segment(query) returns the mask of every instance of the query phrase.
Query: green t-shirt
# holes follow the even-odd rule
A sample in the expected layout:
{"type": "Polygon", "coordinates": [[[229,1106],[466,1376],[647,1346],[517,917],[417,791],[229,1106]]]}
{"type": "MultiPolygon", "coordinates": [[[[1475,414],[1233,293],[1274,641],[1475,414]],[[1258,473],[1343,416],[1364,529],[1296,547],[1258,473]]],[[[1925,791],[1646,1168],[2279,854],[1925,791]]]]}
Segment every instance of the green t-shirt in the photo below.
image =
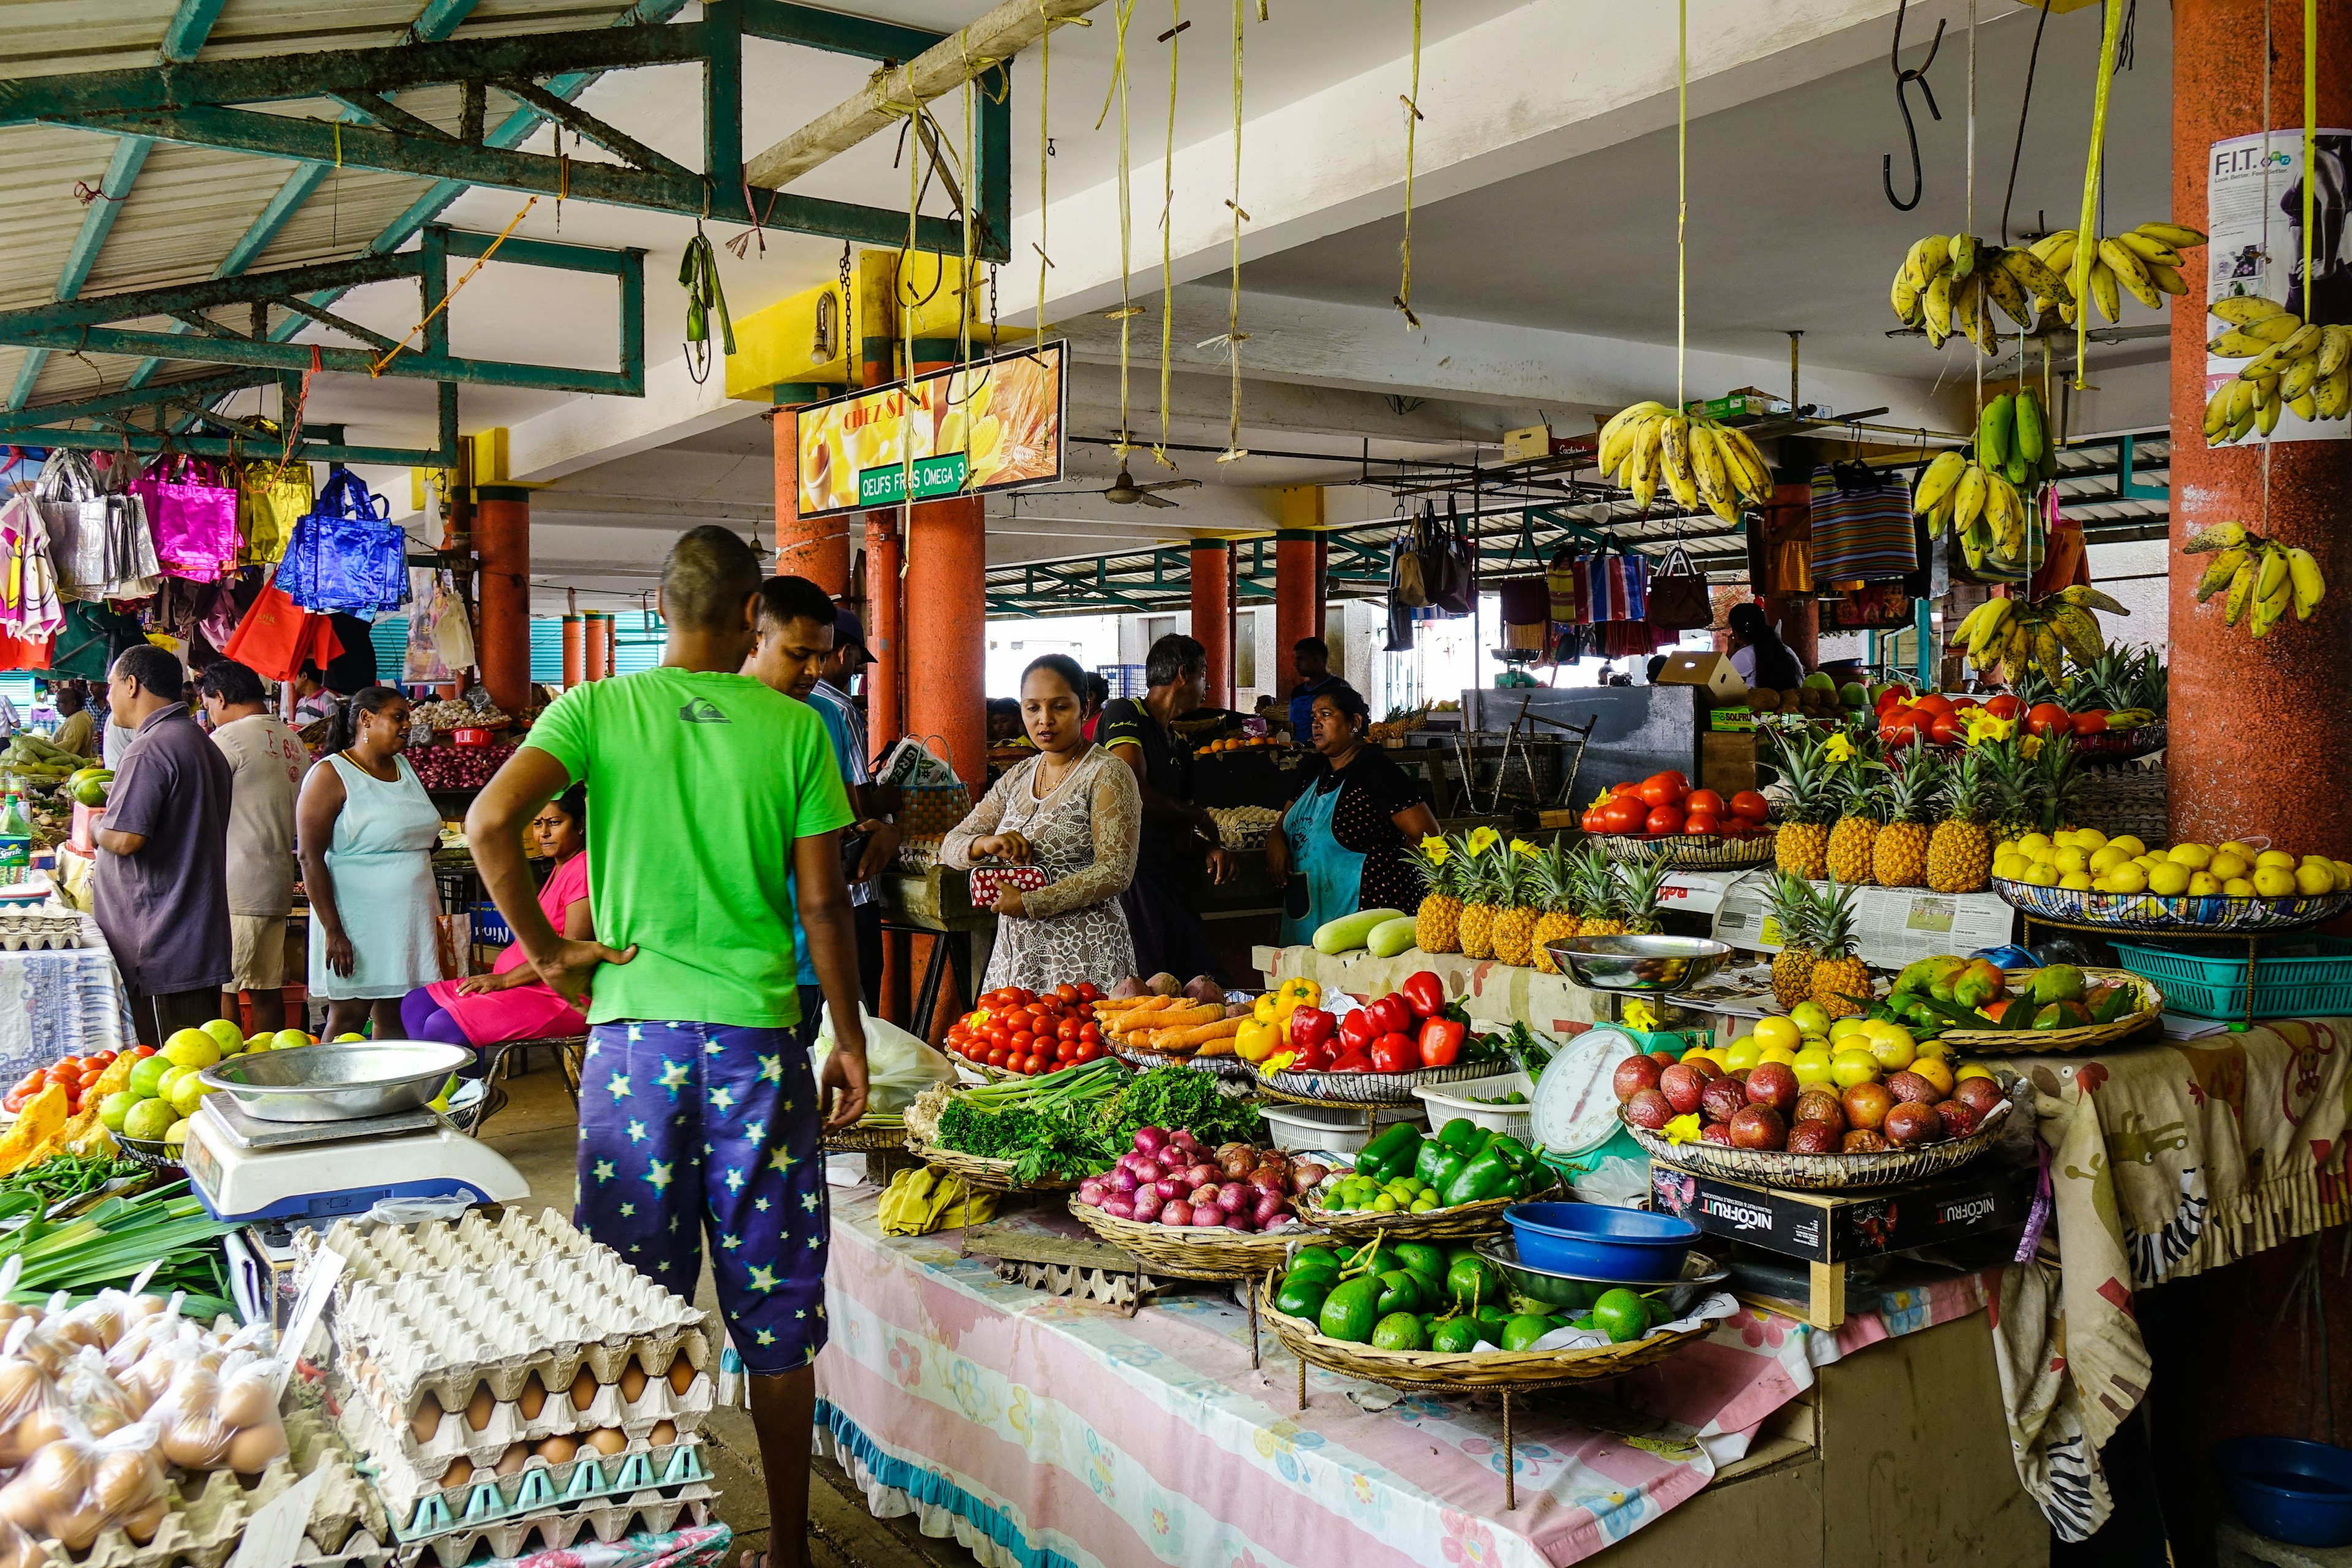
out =
{"type": "Polygon", "coordinates": [[[746,676],[659,668],[574,687],[544,710],[523,742],[546,752],[588,789],[591,894],[597,940],[615,949],[638,946],[633,962],[597,968],[589,1020],[662,1019],[756,1027],[786,1027],[799,1022],[791,877],[794,839],[843,828],[854,820],[824,721],[814,710],[746,676]]]}

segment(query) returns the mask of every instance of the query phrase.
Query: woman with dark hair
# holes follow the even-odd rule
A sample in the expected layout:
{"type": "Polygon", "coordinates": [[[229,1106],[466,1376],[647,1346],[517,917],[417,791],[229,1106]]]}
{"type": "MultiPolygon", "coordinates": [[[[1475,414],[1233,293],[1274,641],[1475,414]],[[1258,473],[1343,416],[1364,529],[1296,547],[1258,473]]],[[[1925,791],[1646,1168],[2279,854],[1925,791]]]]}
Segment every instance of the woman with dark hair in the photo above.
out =
{"type": "MultiPolygon", "coordinates": [[[[558,1035],[586,1035],[588,1016],[556,994],[533,967],[518,942],[498,955],[488,974],[470,974],[462,980],[438,980],[410,992],[400,1005],[400,1020],[412,1040],[443,1040],[453,1046],[495,1046],[508,1040],[537,1040],[558,1035]]],[[[539,892],[539,910],[567,942],[594,942],[597,925],[588,913],[588,788],[576,784],[543,805],[530,821],[530,840],[554,867],[539,892]]]]}
{"type": "Polygon", "coordinates": [[[1410,845],[1439,828],[1423,790],[1381,750],[1366,742],[1370,710],[1361,696],[1342,681],[1317,690],[1309,712],[1309,740],[1317,753],[1298,770],[1304,788],[1285,812],[1279,833],[1268,835],[1265,851],[1270,874],[1286,890],[1281,941],[1286,946],[1306,943],[1323,922],[1365,909],[1392,908],[1411,912],[1423,896],[1423,879],[1406,857],[1410,845]]]}
{"type": "Polygon", "coordinates": [[[943,838],[939,859],[961,869],[990,864],[1033,867],[1045,880],[1034,889],[1006,886],[992,901],[1000,924],[982,989],[1013,985],[1034,990],[1089,980],[1108,989],[1136,973],[1135,951],[1118,896],[1133,879],[1139,837],[1140,793],[1132,772],[1106,748],[1087,740],[1080,721],[1087,689],[1085,670],[1066,655],[1052,654],[1034,659],[1023,672],[1022,722],[1038,754],[1008,769],[969,816],[943,838]]]}
{"type": "Polygon", "coordinates": [[[1806,673],[1801,660],[1783,642],[1761,607],[1751,602],[1732,606],[1727,617],[1734,650],[1729,662],[1749,685],[1784,691],[1801,686],[1806,673]]]}
{"type": "Polygon", "coordinates": [[[309,993],[331,1003],[323,1031],[330,1037],[352,1030],[373,1014],[375,1038],[403,1038],[401,1002],[411,991],[440,977],[436,940],[438,902],[429,858],[440,833],[440,814],[401,752],[407,742],[412,703],[397,688],[371,687],[352,697],[341,724],[352,739],[307,775],[298,806],[298,845],[313,925],[309,949],[309,993]]]}

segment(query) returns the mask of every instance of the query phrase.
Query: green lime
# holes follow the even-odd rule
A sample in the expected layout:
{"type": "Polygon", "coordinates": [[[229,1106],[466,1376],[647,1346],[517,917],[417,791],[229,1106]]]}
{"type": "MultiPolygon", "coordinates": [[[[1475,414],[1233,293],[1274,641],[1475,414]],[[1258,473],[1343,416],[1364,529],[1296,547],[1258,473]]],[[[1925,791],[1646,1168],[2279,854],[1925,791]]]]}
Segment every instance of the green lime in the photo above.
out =
{"type": "Polygon", "coordinates": [[[126,1086],[136,1098],[157,1097],[161,1079],[174,1068],[173,1064],[161,1056],[150,1056],[140,1060],[131,1070],[126,1086]]]}
{"type": "Polygon", "coordinates": [[[1619,1288],[1605,1291],[1592,1306],[1591,1314],[1594,1324],[1613,1343],[1623,1343],[1640,1340],[1648,1334],[1652,1321],[1650,1305],[1644,1298],[1629,1289],[1619,1288]]]}
{"type": "Polygon", "coordinates": [[[1479,1338],[1479,1321],[1472,1317],[1453,1317],[1441,1320],[1435,1324],[1429,1336],[1429,1348],[1434,1351],[1452,1353],[1464,1353],[1474,1350],[1479,1338]]]}
{"type": "Polygon", "coordinates": [[[245,1037],[240,1026],[225,1019],[215,1019],[202,1026],[203,1032],[212,1037],[223,1056],[241,1053],[245,1047],[245,1037]]]}
{"type": "Polygon", "coordinates": [[[1522,1315],[1511,1318],[1502,1324],[1500,1344],[1505,1351],[1523,1350],[1550,1331],[1550,1325],[1544,1318],[1522,1315]]]}
{"type": "Polygon", "coordinates": [[[140,1099],[126,1110],[120,1131],[126,1136],[136,1140],[153,1141],[163,1138],[168,1131],[179,1119],[178,1113],[169,1101],[159,1099],[140,1099]]]}
{"type": "Polygon", "coordinates": [[[122,1132],[127,1116],[131,1109],[140,1102],[141,1097],[126,1089],[108,1095],[100,1104],[99,1112],[101,1122],[110,1132],[122,1132]]]}
{"type": "Polygon", "coordinates": [[[1373,1330],[1370,1342],[1374,1348],[1394,1351],[1417,1351],[1424,1348],[1425,1342],[1421,1322],[1411,1311],[1398,1310],[1381,1318],[1373,1330]]]}

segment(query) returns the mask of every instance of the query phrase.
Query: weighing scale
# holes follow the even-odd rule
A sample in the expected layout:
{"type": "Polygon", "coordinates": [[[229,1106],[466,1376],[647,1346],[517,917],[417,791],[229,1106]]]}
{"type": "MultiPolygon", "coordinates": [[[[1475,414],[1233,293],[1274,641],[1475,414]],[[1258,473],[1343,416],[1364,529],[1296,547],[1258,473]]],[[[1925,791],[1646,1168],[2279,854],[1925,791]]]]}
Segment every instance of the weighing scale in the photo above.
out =
{"type": "Polygon", "coordinates": [[[511,1202],[529,1196],[529,1185],[510,1163],[428,1108],[353,1120],[300,1122],[259,1120],[246,1113],[229,1093],[205,1095],[190,1121],[184,1160],[194,1190],[214,1219],[238,1224],[274,1220],[321,1226],[346,1215],[363,1214],[386,1198],[457,1197],[470,1203],[511,1202]]]}

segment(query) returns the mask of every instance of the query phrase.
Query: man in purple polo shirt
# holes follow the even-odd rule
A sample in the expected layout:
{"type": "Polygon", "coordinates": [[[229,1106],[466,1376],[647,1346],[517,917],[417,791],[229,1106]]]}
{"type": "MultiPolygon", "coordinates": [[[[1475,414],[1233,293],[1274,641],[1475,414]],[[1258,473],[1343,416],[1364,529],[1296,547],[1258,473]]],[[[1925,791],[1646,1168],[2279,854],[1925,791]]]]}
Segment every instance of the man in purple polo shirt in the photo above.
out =
{"type": "Polygon", "coordinates": [[[184,673],[176,657],[144,644],[122,652],[112,667],[108,686],[113,721],[134,733],[120,762],[96,838],[94,912],[130,991],[135,1028],[141,1042],[159,1046],[174,1032],[215,1018],[233,967],[226,848],[234,776],[227,761],[194,721],[181,697],[184,673]]]}

